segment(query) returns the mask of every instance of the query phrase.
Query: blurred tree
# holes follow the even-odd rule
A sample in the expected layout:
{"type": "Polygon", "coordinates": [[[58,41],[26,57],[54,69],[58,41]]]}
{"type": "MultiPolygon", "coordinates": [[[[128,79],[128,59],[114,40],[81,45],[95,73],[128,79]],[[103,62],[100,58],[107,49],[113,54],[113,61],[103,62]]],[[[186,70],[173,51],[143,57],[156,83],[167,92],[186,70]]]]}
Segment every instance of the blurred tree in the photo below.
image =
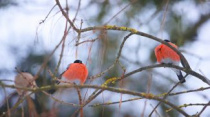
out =
{"type": "Polygon", "coordinates": [[[10,6],[17,6],[18,4],[18,2],[14,0],[0,0],[0,8],[6,8],[10,6]]]}
{"type": "MultiPolygon", "coordinates": [[[[17,68],[24,71],[31,73],[32,73],[34,76],[39,69],[39,68],[43,63],[44,59],[49,55],[48,53],[44,53],[40,54],[34,53],[33,49],[30,49],[28,55],[24,58],[19,61],[18,62],[17,68]]],[[[55,64],[56,64],[54,59],[53,58],[48,62],[47,67],[47,68],[44,68],[43,73],[42,71],[39,77],[36,81],[38,87],[39,86],[49,85],[53,84],[52,79],[47,72],[47,69],[55,70],[55,64]]],[[[41,112],[45,111],[49,109],[45,103],[49,101],[49,97],[40,92],[39,92],[35,94],[34,102],[38,113],[43,113],[41,112]]],[[[14,100],[13,99],[13,98],[18,97],[17,93],[13,93],[15,94],[10,95],[9,100],[10,107],[14,106],[12,104],[14,100]]],[[[7,105],[5,100],[4,102],[5,103],[1,105],[0,113],[5,112],[6,108],[7,110],[7,105]]],[[[27,116],[29,111],[26,111],[25,115],[26,114],[27,116]]],[[[21,108],[19,108],[18,111],[21,112],[21,108]]],[[[26,110],[29,108],[26,106],[25,110],[26,108],[26,110]]],[[[14,51],[13,49],[10,50],[14,51]]],[[[19,114],[21,114],[16,113],[20,116],[19,114]]],[[[1,71],[4,72],[4,71],[5,70],[1,71]]],[[[15,47],[10,47],[13,48],[15,47]]]]}
{"type": "MultiPolygon", "coordinates": [[[[132,27],[139,30],[147,33],[156,36],[160,33],[165,33],[171,41],[179,46],[183,46],[187,43],[192,43],[197,40],[198,30],[210,19],[209,8],[202,9],[201,6],[209,6],[209,1],[201,0],[190,0],[186,1],[174,0],[115,0],[117,1],[109,0],[101,0],[97,1],[93,0],[89,0],[86,6],[83,6],[79,13],[81,12],[85,12],[84,23],[88,23],[91,22],[91,26],[99,26],[107,24],[119,25],[120,26],[132,27]],[[198,20],[193,22],[187,17],[187,12],[179,13],[179,7],[177,8],[181,3],[185,4],[186,10],[188,5],[194,6],[198,14],[198,20]],[[87,11],[91,11],[94,13],[87,13],[87,11]],[[97,9],[96,11],[92,11],[93,8],[97,9]],[[95,16],[90,17],[92,14],[95,16]]],[[[103,70],[113,64],[119,50],[120,45],[124,37],[128,33],[117,31],[106,31],[103,30],[96,34],[99,39],[95,42],[97,46],[97,52],[93,54],[92,58],[94,61],[89,68],[94,68],[89,70],[91,73],[95,69],[101,69],[97,67],[93,67],[99,64],[100,62],[103,70]]],[[[111,86],[124,88],[125,87],[134,91],[145,92],[154,92],[158,94],[169,91],[165,86],[171,86],[171,83],[175,81],[173,79],[167,76],[161,75],[161,73],[153,72],[156,70],[148,70],[131,76],[124,81],[124,85],[115,84],[111,86]],[[149,77],[154,74],[166,80],[165,83],[155,79],[151,81],[151,90],[148,90],[147,86],[149,77]]],[[[134,46],[130,47],[130,46],[123,47],[129,52],[125,55],[123,55],[124,59],[120,59],[120,62],[128,69],[134,69],[156,62],[153,46],[149,51],[148,55],[143,55],[147,62],[133,58],[133,51],[134,51],[140,48],[134,46]]],[[[28,56],[18,63],[20,68],[23,68],[36,75],[36,73],[46,57],[51,52],[47,53],[36,54],[29,50],[28,56]]],[[[109,106],[102,107],[100,106],[93,109],[85,108],[83,112],[88,112],[89,115],[109,117],[114,116],[118,109],[113,109],[109,106]],[[90,109],[91,114],[89,114],[90,109]]],[[[49,97],[41,93],[37,93],[37,97],[35,102],[38,112],[42,113],[50,111],[51,107],[50,106],[49,97]]],[[[112,77],[118,77],[122,76],[123,72],[120,66],[116,66],[102,77],[100,83],[112,77]]],[[[37,80],[38,86],[42,86],[52,84],[52,81],[45,68],[37,80]]],[[[60,111],[57,114],[61,116],[68,116],[77,109],[74,109],[77,107],[68,108],[59,106],[60,111]]],[[[166,114],[165,110],[169,107],[162,104],[159,108],[163,116],[177,117],[179,113],[172,111],[166,114]]],[[[0,0],[0,8],[7,7],[11,5],[18,5],[18,2],[11,0],[0,0]]],[[[47,67],[54,71],[55,66],[57,65],[56,56],[48,62],[47,67]]],[[[140,45],[146,48],[151,44],[144,44],[143,41],[148,42],[152,40],[146,41],[138,36],[140,45]]],[[[68,4],[71,10],[70,11],[72,14],[77,8],[72,4],[68,4]]],[[[124,112],[122,116],[136,116],[135,113],[124,112]]],[[[179,99],[171,98],[168,100],[178,104],[179,99]]],[[[135,37],[134,37],[125,43],[136,43],[135,37]]],[[[1,113],[7,109],[5,105],[1,108],[1,113]]],[[[139,56],[139,51],[137,51],[134,56],[139,56]]],[[[146,111],[145,115],[149,115],[150,111],[146,111]]],[[[143,109],[138,109],[136,111],[143,111],[143,109]]],[[[87,34],[81,33],[82,37],[87,34]]],[[[83,4],[84,0],[80,2],[83,4]]],[[[61,1],[64,5],[65,2],[61,1]]],[[[65,8],[65,5],[61,6],[65,8]]],[[[94,33],[89,35],[95,35],[94,33]]],[[[21,111],[18,111],[19,115],[21,111]]],[[[56,14],[61,12],[56,12],[56,14]]],[[[0,71],[1,73],[5,71],[0,71]]],[[[71,33],[69,33],[70,37],[71,33]]],[[[72,96],[71,98],[76,96],[72,96]]]]}

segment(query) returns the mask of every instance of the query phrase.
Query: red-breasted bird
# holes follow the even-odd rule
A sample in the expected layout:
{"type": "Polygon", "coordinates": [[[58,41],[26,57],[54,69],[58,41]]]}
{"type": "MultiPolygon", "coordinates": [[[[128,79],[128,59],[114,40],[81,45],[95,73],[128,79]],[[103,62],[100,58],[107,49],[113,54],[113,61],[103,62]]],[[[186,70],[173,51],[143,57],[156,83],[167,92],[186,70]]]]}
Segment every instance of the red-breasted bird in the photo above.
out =
{"type": "Polygon", "coordinates": [[[88,75],[88,71],[87,67],[83,64],[81,60],[75,60],[74,63],[70,64],[66,70],[67,71],[64,71],[61,75],[65,78],[70,81],[79,80],[80,82],[80,84],[84,84],[84,83],[86,80],[88,75]]]}
{"type": "MultiPolygon", "coordinates": [[[[26,72],[21,72],[17,74],[15,78],[15,86],[22,87],[31,88],[36,87],[36,83],[37,82],[33,81],[33,77],[30,73],[26,72]]],[[[19,89],[17,89],[17,91],[20,96],[24,96],[29,94],[31,92],[19,89]]]]}
{"type": "MultiPolygon", "coordinates": [[[[157,60],[158,63],[171,64],[175,65],[179,65],[180,63],[180,56],[173,50],[169,47],[163,44],[158,45],[155,49],[155,53],[157,60]]],[[[173,68],[171,69],[174,71],[175,71],[181,83],[184,83],[185,81],[185,80],[182,74],[181,70],[180,70],[173,68]]],[[[169,41],[170,40],[163,40],[168,43],[172,46],[176,48],[177,48],[177,46],[169,41]]]]}

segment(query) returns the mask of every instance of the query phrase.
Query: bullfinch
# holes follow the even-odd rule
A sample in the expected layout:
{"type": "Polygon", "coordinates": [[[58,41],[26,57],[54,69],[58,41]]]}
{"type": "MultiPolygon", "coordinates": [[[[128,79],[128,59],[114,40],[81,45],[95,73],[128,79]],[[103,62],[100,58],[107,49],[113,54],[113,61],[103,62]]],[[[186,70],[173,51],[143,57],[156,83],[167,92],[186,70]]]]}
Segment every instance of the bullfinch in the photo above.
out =
{"type": "Polygon", "coordinates": [[[84,84],[84,83],[86,80],[88,75],[88,71],[87,67],[83,64],[81,60],[75,60],[74,63],[70,64],[68,67],[61,75],[62,76],[67,80],[70,81],[79,80],[80,82],[80,84],[84,84]]]}
{"type": "MultiPolygon", "coordinates": [[[[158,45],[155,49],[155,55],[157,59],[157,62],[160,63],[168,64],[179,65],[181,61],[180,58],[180,56],[173,50],[169,47],[163,44],[158,45]]],[[[181,83],[184,83],[185,81],[185,80],[182,74],[181,70],[180,70],[173,68],[172,67],[173,72],[174,70],[176,74],[181,83]]],[[[163,40],[172,46],[177,49],[177,46],[169,41],[170,40],[163,40]]]]}

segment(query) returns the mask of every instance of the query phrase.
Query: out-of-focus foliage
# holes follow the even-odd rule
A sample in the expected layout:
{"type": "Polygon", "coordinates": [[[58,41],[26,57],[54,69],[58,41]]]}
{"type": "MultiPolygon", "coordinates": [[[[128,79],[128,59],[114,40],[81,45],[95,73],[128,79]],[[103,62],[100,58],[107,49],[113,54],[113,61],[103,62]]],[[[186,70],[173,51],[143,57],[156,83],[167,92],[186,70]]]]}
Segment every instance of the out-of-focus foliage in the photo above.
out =
{"type": "MultiPolygon", "coordinates": [[[[202,12],[203,9],[201,7],[210,4],[204,0],[190,0],[186,1],[174,0],[110,0],[90,0],[84,9],[90,10],[92,6],[96,6],[98,11],[96,12],[94,17],[89,18],[86,13],[86,18],[91,20],[91,25],[99,25],[110,24],[122,26],[132,27],[136,28],[141,31],[142,27],[147,29],[147,33],[157,36],[159,31],[167,34],[171,41],[179,46],[183,46],[187,43],[191,43],[197,40],[198,31],[210,18],[210,13],[207,9],[205,13],[202,12]],[[186,5],[193,5],[198,12],[199,18],[193,22],[186,18],[186,12],[182,13],[177,9],[173,8],[181,2],[186,2],[186,5]],[[131,4],[124,10],[122,8],[129,4],[131,4]],[[117,14],[120,10],[121,12],[117,14]]],[[[124,32],[113,32],[101,31],[100,39],[96,42],[98,50],[97,57],[93,58],[94,61],[92,65],[93,66],[98,63],[101,63],[103,69],[106,69],[109,65],[113,63],[117,55],[121,43],[123,38],[127,34],[124,32]]],[[[18,67],[25,69],[30,72],[34,74],[37,72],[40,66],[43,62],[45,58],[50,53],[42,53],[38,55],[31,50],[26,58],[18,63],[18,67]]],[[[146,71],[144,72],[135,74],[129,78],[124,82],[124,86],[133,90],[138,91],[147,92],[148,90],[146,85],[151,74],[149,73],[152,71],[146,71]]],[[[141,63],[144,61],[136,60],[129,53],[126,55],[122,55],[125,59],[120,59],[124,66],[128,67],[132,65],[136,68],[138,68],[146,64],[156,63],[156,60],[152,48],[149,54],[147,63],[141,63]]],[[[49,97],[41,93],[37,93],[37,97],[36,104],[38,113],[43,113],[49,111],[49,97]]],[[[112,111],[114,110],[108,106],[104,107],[98,107],[89,110],[96,117],[102,116],[107,117],[115,116],[116,112],[112,111]]],[[[41,74],[37,81],[38,86],[48,85],[52,83],[50,77],[45,69],[41,74]]],[[[157,84],[158,80],[152,80],[152,87],[151,91],[157,94],[162,93],[168,91],[159,81],[157,84]]],[[[108,78],[116,76],[120,77],[123,73],[121,67],[117,66],[110,72],[103,77],[103,81],[108,78]]],[[[12,5],[17,5],[19,1],[7,0],[0,0],[0,8],[6,8],[12,5]]],[[[75,108],[68,108],[61,108],[58,115],[66,116],[70,116],[70,112],[75,111],[75,108]],[[62,109],[65,112],[68,110],[68,113],[63,113],[62,114],[62,109]]],[[[166,114],[169,115],[164,115],[165,111],[168,107],[162,105],[161,109],[163,116],[177,117],[177,113],[173,111],[166,114]]],[[[57,63],[56,59],[51,59],[51,60],[46,67],[53,71],[57,63]]],[[[166,80],[164,85],[167,86],[174,81],[168,80],[169,78],[160,74],[158,74],[166,80]]],[[[124,112],[124,116],[133,116],[132,113],[124,112]]],[[[173,102],[176,103],[179,101],[172,98],[173,102]]],[[[130,40],[125,43],[132,43],[132,40],[130,40]]],[[[113,86],[119,87],[117,83],[113,86]]],[[[88,109],[86,106],[84,113],[88,109]]],[[[1,112],[5,110],[6,106],[4,108],[1,112]]],[[[72,4],[69,4],[71,9],[72,4]]],[[[0,73],[4,72],[3,69],[0,73]]],[[[90,69],[91,74],[92,69],[90,69]]]]}
{"type": "Polygon", "coordinates": [[[18,5],[18,2],[14,0],[0,0],[0,8],[5,8],[11,6],[11,5],[14,6],[18,5]]]}
{"type": "MultiPolygon", "coordinates": [[[[42,54],[38,54],[33,52],[33,50],[30,50],[27,57],[23,59],[17,62],[17,68],[22,71],[31,73],[34,75],[36,74],[42,64],[43,64],[44,60],[48,55],[48,53],[42,54]]],[[[44,68],[43,73],[42,71],[38,79],[36,80],[37,86],[41,86],[53,84],[52,79],[47,72],[47,69],[55,70],[50,68],[55,68],[55,63],[54,59],[51,59],[48,63],[46,68],[44,68]]],[[[49,102],[49,97],[40,92],[39,92],[35,94],[34,99],[33,99],[36,106],[36,109],[38,113],[42,113],[42,112],[47,110],[47,107],[46,103],[50,103],[49,102]],[[43,102],[47,102],[45,103],[43,102]]],[[[14,98],[20,97],[16,94],[18,93],[13,93],[13,95],[10,95],[9,98],[9,104],[11,108],[12,104],[13,102],[14,104],[14,98]]],[[[0,113],[2,114],[7,108],[6,102],[4,101],[1,105],[0,113]]],[[[17,113],[14,115],[19,116],[20,116],[21,110],[20,108],[19,108],[17,113]]],[[[26,114],[27,115],[29,114],[28,111],[26,111],[25,115],[26,114]]],[[[26,106],[25,110],[26,108],[26,110],[29,108],[26,106]]],[[[15,47],[10,47],[13,48],[15,47]]],[[[15,71],[15,68],[14,69],[15,71]]]]}

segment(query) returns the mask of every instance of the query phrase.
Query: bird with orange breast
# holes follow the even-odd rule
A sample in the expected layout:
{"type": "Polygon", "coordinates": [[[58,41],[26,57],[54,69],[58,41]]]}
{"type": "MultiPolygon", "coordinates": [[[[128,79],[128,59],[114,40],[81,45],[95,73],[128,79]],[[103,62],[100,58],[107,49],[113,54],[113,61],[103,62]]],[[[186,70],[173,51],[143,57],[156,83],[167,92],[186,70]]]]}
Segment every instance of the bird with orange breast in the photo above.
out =
{"type": "MultiPolygon", "coordinates": [[[[81,60],[75,60],[74,63],[69,64],[69,65],[66,70],[62,73],[60,75],[58,78],[58,81],[57,79],[56,84],[65,83],[70,81],[71,82],[76,81],[74,80],[79,80],[80,84],[84,84],[87,78],[88,74],[88,70],[86,66],[86,65],[83,64],[81,60]]],[[[52,89],[48,91],[51,95],[52,94],[56,92],[56,89],[52,89]]]]}
{"type": "MultiPolygon", "coordinates": [[[[181,60],[180,61],[180,57],[176,52],[166,45],[162,44],[158,45],[155,49],[155,55],[157,59],[158,64],[159,63],[168,64],[179,65],[181,60]]],[[[172,67],[173,72],[174,70],[176,74],[181,83],[184,83],[185,81],[185,80],[182,74],[181,70],[180,70],[173,68],[172,67]]],[[[170,40],[163,40],[172,46],[177,49],[177,46],[169,41],[170,40]]]]}
{"type": "Polygon", "coordinates": [[[86,80],[88,75],[88,71],[87,67],[83,64],[81,60],[75,60],[74,63],[70,64],[66,70],[67,71],[65,71],[60,75],[63,76],[66,80],[70,81],[79,80],[80,82],[80,84],[84,84],[86,80]]]}
{"type": "MultiPolygon", "coordinates": [[[[85,83],[86,80],[88,75],[88,71],[87,67],[83,64],[81,60],[75,60],[74,63],[70,64],[66,70],[67,71],[65,71],[61,74],[61,78],[63,76],[66,80],[70,81],[79,80],[81,85],[85,83]]],[[[80,109],[81,113],[80,113],[82,117],[83,115],[83,108],[80,109]]],[[[82,101],[80,101],[81,106],[82,105],[82,101]]]]}

